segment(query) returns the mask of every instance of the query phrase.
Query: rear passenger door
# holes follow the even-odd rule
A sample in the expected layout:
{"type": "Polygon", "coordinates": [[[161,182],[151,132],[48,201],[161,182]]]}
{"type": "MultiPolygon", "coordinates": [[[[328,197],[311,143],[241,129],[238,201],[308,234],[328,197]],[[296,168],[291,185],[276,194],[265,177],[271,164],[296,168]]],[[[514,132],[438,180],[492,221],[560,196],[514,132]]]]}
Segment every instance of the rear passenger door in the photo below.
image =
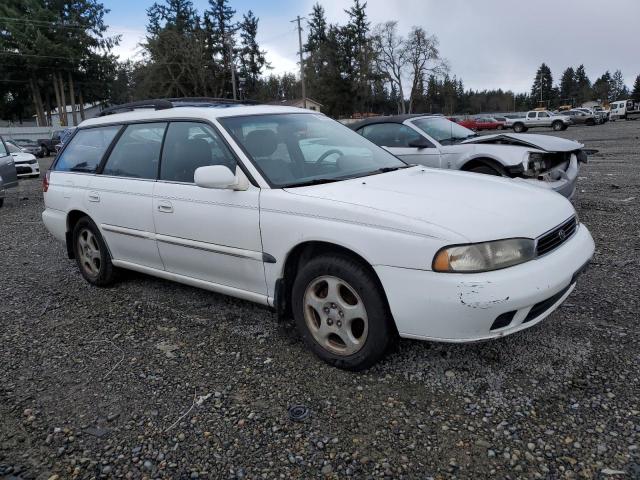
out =
{"type": "Polygon", "coordinates": [[[166,122],[131,124],[123,127],[99,174],[93,177],[88,189],[87,202],[89,213],[101,230],[114,260],[140,265],[160,270],[164,268],[156,244],[152,208],[153,187],[158,174],[160,154],[165,131],[167,126],[166,122]]]}
{"type": "Polygon", "coordinates": [[[266,290],[259,223],[259,188],[250,185],[248,190],[214,189],[197,187],[194,182],[194,173],[197,168],[210,165],[223,165],[233,172],[240,171],[235,157],[218,132],[209,124],[197,122],[182,121],[170,123],[164,143],[159,181],[155,185],[153,207],[158,246],[167,271],[223,286],[264,295],[266,290]]]}

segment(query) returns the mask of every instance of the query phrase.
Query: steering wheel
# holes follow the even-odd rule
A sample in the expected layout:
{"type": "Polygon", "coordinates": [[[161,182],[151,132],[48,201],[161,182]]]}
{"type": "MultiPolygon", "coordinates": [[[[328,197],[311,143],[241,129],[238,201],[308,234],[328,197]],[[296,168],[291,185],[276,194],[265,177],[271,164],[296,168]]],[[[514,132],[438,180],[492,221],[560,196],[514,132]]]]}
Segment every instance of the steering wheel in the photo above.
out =
{"type": "Polygon", "coordinates": [[[337,154],[341,157],[345,155],[344,154],[341,150],[337,149],[330,149],[322,154],[316,161],[316,165],[320,164],[327,158],[332,155],[337,154]]]}

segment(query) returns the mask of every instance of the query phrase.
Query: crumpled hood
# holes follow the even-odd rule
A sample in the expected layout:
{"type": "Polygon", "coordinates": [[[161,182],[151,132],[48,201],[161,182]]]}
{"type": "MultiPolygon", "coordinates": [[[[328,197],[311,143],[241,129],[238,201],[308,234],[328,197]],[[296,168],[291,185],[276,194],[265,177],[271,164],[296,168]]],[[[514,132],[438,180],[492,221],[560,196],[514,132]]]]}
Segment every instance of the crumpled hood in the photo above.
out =
{"type": "MultiPolygon", "coordinates": [[[[365,207],[377,224],[384,225],[403,223],[405,230],[442,237],[442,231],[450,232],[449,240],[461,240],[456,236],[462,236],[466,241],[475,242],[505,238],[522,237],[535,238],[563,222],[575,213],[573,206],[561,195],[507,179],[473,173],[416,167],[393,172],[321,185],[286,189],[290,193],[341,203],[348,212],[354,206],[365,207]]],[[[330,206],[335,217],[335,205],[330,206]]]]}
{"type": "Polygon", "coordinates": [[[538,149],[550,152],[566,152],[578,150],[584,147],[584,145],[576,141],[566,139],[553,136],[537,134],[499,133],[501,134],[485,135],[466,140],[462,142],[463,144],[476,143],[497,143],[504,142],[510,145],[519,145],[538,149]]]}

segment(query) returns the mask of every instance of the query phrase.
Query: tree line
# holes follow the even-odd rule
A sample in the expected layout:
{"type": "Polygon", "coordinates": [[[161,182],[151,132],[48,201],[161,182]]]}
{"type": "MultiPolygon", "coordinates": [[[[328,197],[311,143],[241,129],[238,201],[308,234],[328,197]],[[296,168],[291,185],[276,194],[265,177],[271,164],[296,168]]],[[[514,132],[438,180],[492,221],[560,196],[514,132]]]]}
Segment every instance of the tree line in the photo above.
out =
{"type": "MultiPolygon", "coordinates": [[[[190,0],[159,0],[147,10],[146,36],[140,47],[142,54],[139,60],[118,61],[111,51],[119,42],[119,36],[108,36],[104,16],[109,10],[98,0],[4,0],[0,6],[0,117],[18,119],[35,114],[43,126],[54,106],[62,112],[70,105],[80,105],[79,111],[73,110],[74,125],[83,118],[82,105],[88,102],[119,103],[148,98],[193,97],[247,98],[263,102],[301,98],[301,85],[297,72],[274,75],[258,40],[259,20],[251,10],[238,14],[228,0],[210,0],[203,11],[198,11],[190,0]]],[[[478,91],[465,88],[462,79],[451,74],[448,62],[441,56],[438,38],[417,25],[404,35],[393,20],[373,26],[367,14],[367,2],[354,0],[345,11],[345,23],[329,23],[321,3],[314,4],[304,26],[303,64],[307,96],[321,103],[323,111],[335,118],[355,115],[423,112],[448,114],[524,110],[543,104],[552,108],[563,104],[577,105],[588,100],[607,102],[628,96],[640,97],[640,75],[630,93],[620,71],[606,72],[592,83],[582,66],[566,68],[556,84],[548,66],[543,63],[537,71],[530,92],[520,93],[498,89],[478,91]]]]}
{"type": "Polygon", "coordinates": [[[558,83],[554,85],[551,69],[543,62],[536,73],[531,90],[530,99],[531,105],[540,104],[551,108],[563,105],[578,106],[587,101],[596,101],[605,104],[618,100],[622,100],[631,97],[640,101],[640,74],[636,77],[632,91],[625,85],[623,74],[619,69],[612,74],[607,70],[592,83],[587,74],[582,64],[575,68],[570,66],[564,70],[558,83]]]}

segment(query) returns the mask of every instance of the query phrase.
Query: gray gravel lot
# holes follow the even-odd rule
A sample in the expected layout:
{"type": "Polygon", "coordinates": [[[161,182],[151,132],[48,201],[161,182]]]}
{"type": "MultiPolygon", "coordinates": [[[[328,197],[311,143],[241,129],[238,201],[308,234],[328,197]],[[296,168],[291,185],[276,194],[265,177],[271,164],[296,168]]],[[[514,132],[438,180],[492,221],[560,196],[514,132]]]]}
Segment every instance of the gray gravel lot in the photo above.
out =
{"type": "Polygon", "coordinates": [[[290,324],[278,324],[273,313],[253,304],[133,273],[110,289],[90,287],[41,223],[42,199],[39,180],[26,180],[8,194],[0,219],[0,478],[310,478],[314,477],[357,478],[640,478],[640,333],[638,327],[640,280],[640,122],[618,122],[596,127],[573,127],[559,136],[578,139],[600,151],[581,172],[576,205],[582,221],[591,229],[597,246],[594,262],[563,307],[537,327],[495,342],[469,345],[448,345],[403,341],[384,361],[365,373],[355,374],[333,369],[309,354],[290,324]],[[311,409],[311,417],[297,424],[288,420],[287,407],[302,403],[311,409]]]}

